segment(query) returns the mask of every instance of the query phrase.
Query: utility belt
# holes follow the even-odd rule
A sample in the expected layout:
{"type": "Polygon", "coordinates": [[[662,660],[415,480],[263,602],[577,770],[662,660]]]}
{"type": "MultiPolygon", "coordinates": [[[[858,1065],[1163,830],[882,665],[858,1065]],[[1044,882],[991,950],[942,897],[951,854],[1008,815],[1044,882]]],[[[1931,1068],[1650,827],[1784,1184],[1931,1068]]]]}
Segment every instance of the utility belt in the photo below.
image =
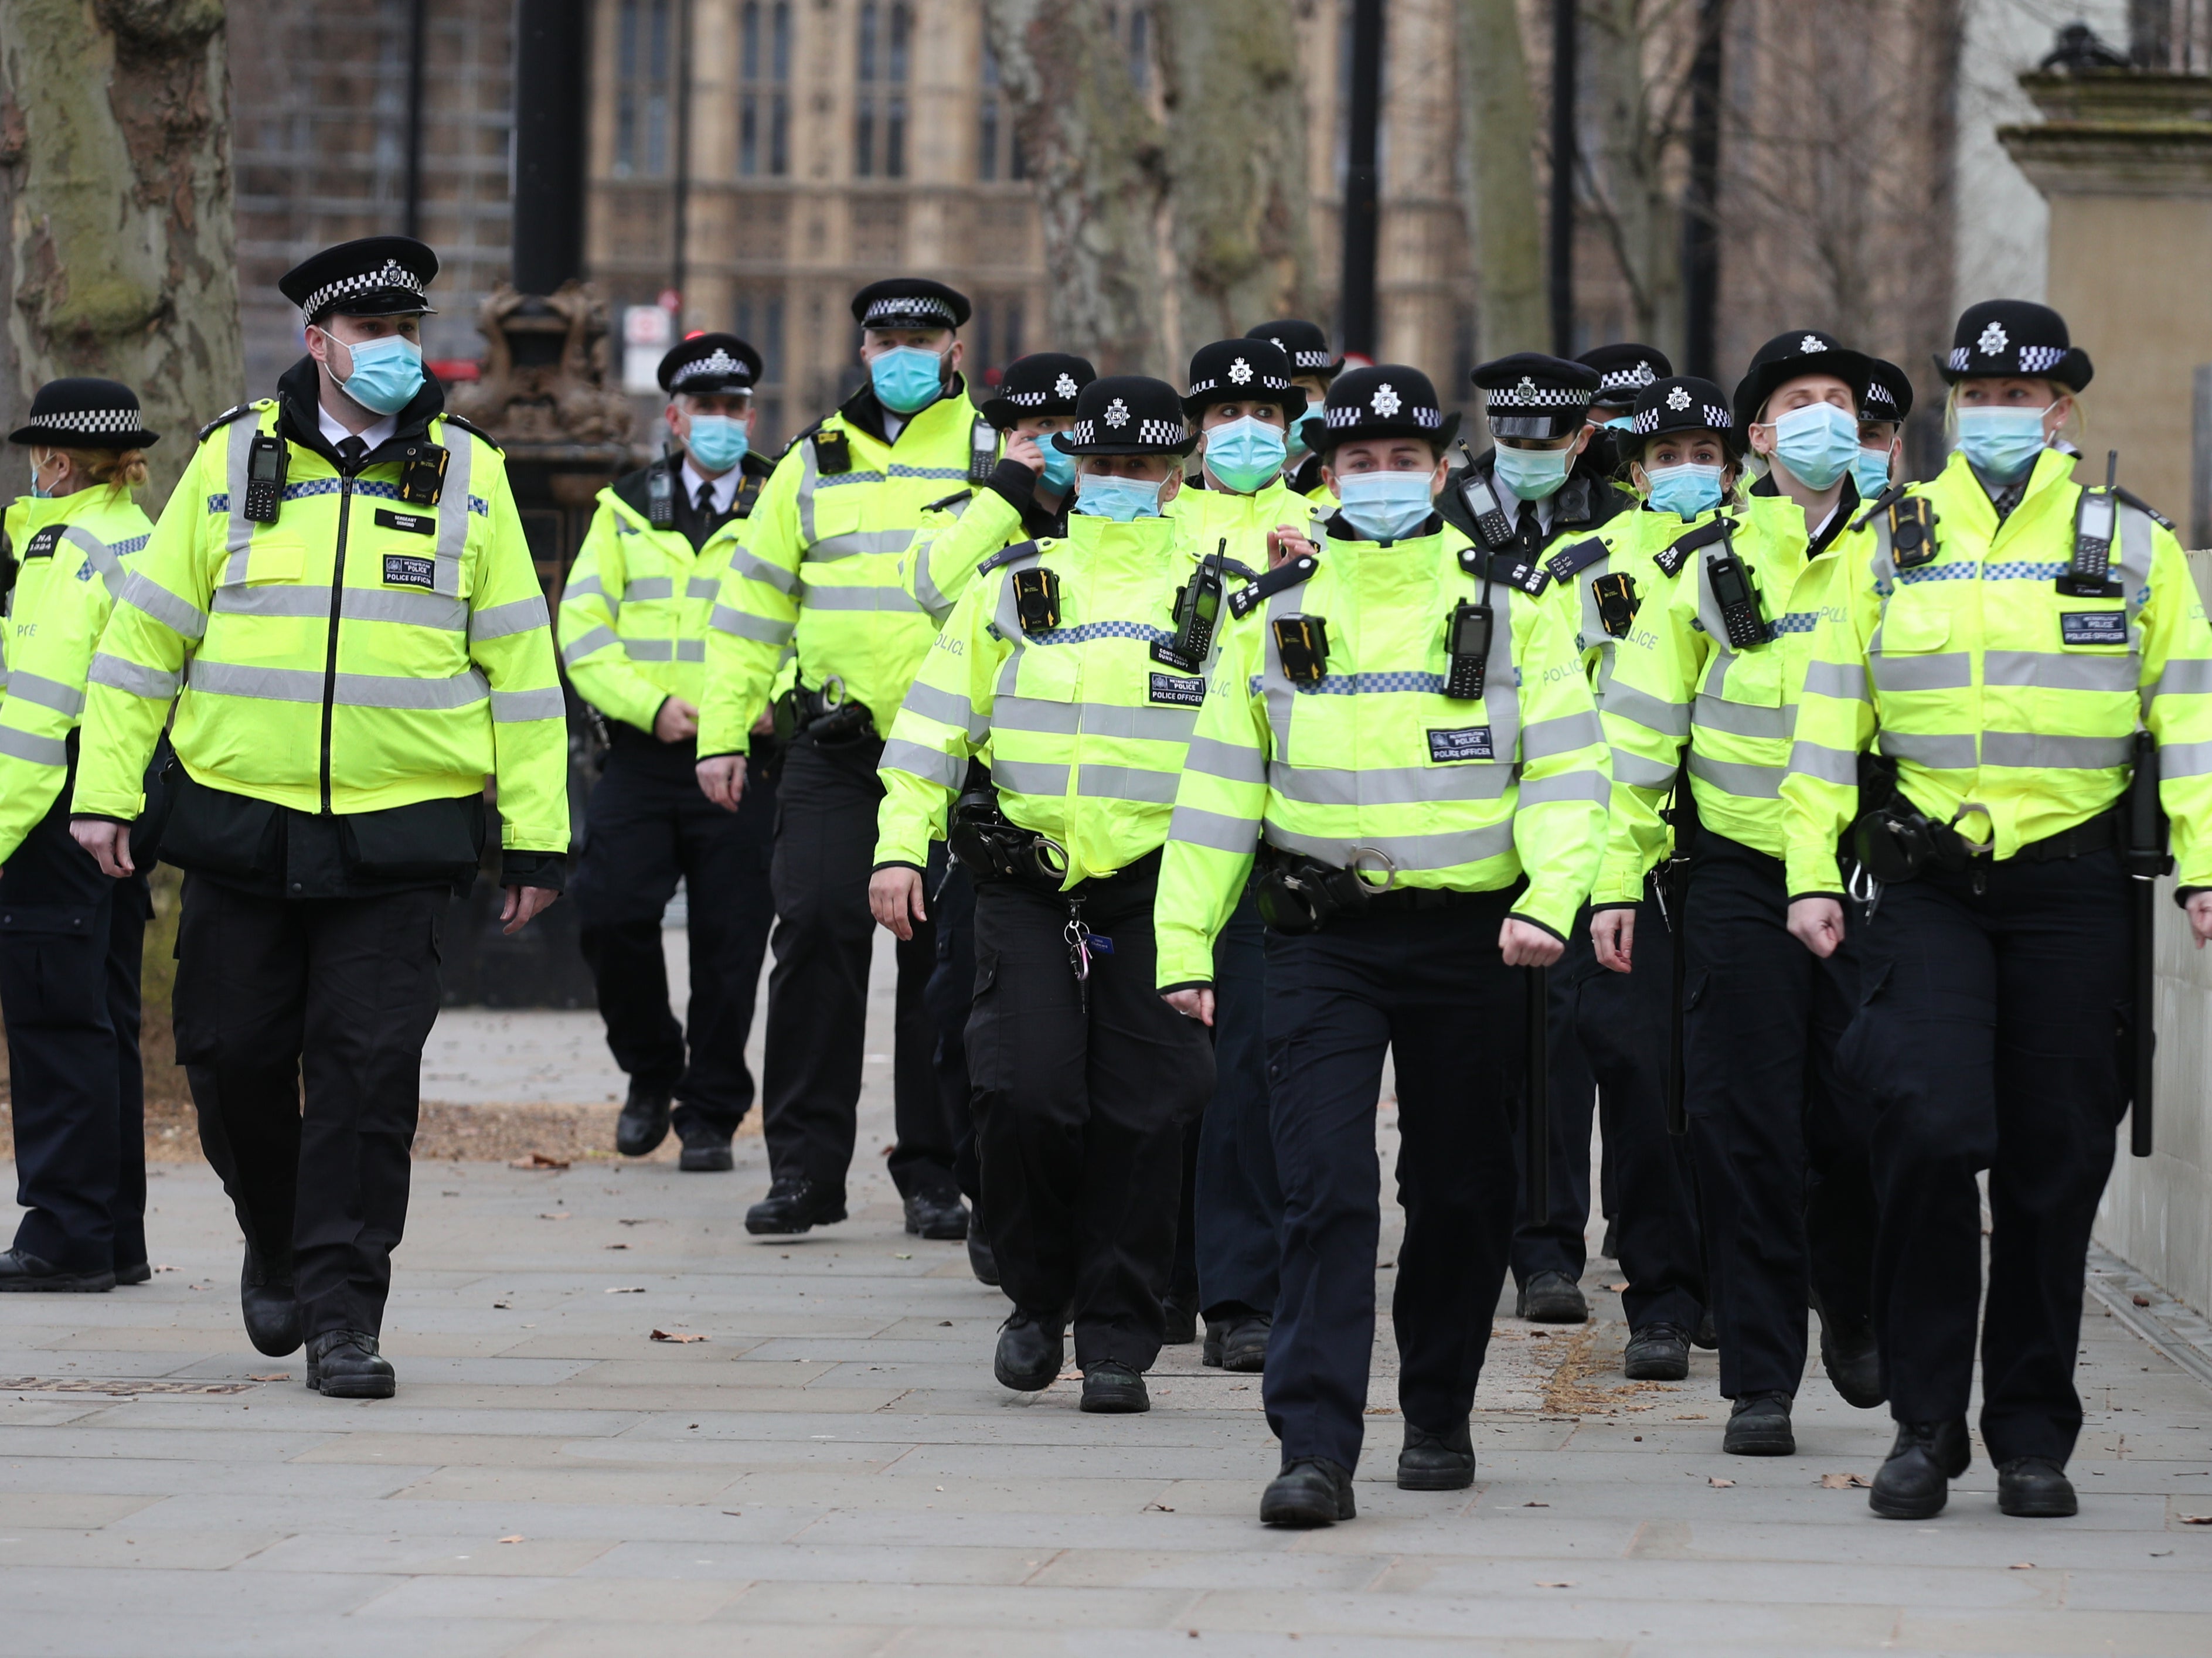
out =
{"type": "Polygon", "coordinates": [[[787,744],[803,737],[825,750],[847,750],[875,738],[873,715],[868,706],[848,696],[841,677],[830,675],[818,689],[798,683],[771,706],[775,735],[780,744],[787,744]]]}
{"type": "MultiPolygon", "coordinates": [[[[1950,822],[1942,823],[1927,815],[1896,786],[1894,765],[1874,756],[1862,756],[1861,794],[1875,801],[1854,823],[1848,841],[1859,869],[1852,896],[1871,903],[1881,886],[1912,880],[1930,868],[1948,874],[1974,870],[1978,886],[1986,870],[1990,847],[1967,839],[1956,827],[1960,820],[1984,811],[1974,802],[1963,803],[1950,822]]],[[[2064,861],[2117,848],[2125,850],[2132,865],[2139,856],[2156,864],[2164,861],[2164,825],[2155,811],[2156,752],[2145,736],[2139,740],[2136,774],[2126,793],[2114,807],[2067,829],[2022,845],[2013,856],[2019,861],[2040,864],[2064,861]],[[2146,793],[2152,826],[2139,850],[2130,825],[2144,811],[2146,793]]]]}
{"type": "Polygon", "coordinates": [[[1068,868],[1066,850],[1048,837],[1012,823],[1001,813],[995,789],[987,785],[964,792],[956,801],[947,830],[950,852],[977,882],[1014,881],[1043,891],[1060,891],[1068,868]]]}
{"type": "Polygon", "coordinates": [[[1454,908],[1488,902],[1495,904],[1502,895],[1494,891],[1465,891],[1396,886],[1396,868],[1386,854],[1375,848],[1358,847],[1351,867],[1334,866],[1313,857],[1264,844],[1260,847],[1251,890],[1263,924],[1271,931],[1289,935],[1310,934],[1347,920],[1369,916],[1454,908]],[[1379,866],[1383,879],[1377,884],[1371,872],[1379,866]]]}

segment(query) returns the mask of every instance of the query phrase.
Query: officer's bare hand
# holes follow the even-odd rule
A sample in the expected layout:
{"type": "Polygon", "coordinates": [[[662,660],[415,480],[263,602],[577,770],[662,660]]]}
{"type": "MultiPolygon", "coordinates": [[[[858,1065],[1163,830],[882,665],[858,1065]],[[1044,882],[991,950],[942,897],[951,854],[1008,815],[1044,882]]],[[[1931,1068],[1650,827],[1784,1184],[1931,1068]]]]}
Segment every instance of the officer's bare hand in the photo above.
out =
{"type": "Polygon", "coordinates": [[[505,889],[505,899],[501,913],[502,934],[510,936],[520,932],[536,916],[556,901],[560,895],[556,890],[531,886],[510,886],[505,889]]]}
{"type": "Polygon", "coordinates": [[[1315,556],[1316,550],[1313,543],[1292,525],[1279,525],[1267,533],[1266,545],[1270,568],[1274,568],[1301,556],[1315,556]]]}
{"type": "Polygon", "coordinates": [[[2185,910],[2197,946],[2201,950],[2208,942],[2212,942],[2212,890],[2194,893],[2186,902],[2185,910]]]}
{"type": "Polygon", "coordinates": [[[1564,953],[1564,943],[1544,929],[1509,916],[1501,926],[1499,945],[1505,964],[1515,967],[1547,967],[1557,962],[1564,953]]]}
{"type": "Polygon", "coordinates": [[[746,778],[746,758],[742,755],[725,755],[697,762],[695,770],[702,793],[713,803],[732,813],[738,810],[742,799],[746,778]]]}
{"type": "MultiPolygon", "coordinates": [[[[1841,945],[1846,932],[1842,905],[1831,897],[1808,897],[1794,900],[1789,907],[1787,926],[1790,932],[1818,957],[1827,958],[1841,945]]],[[[2200,944],[2205,935],[2203,926],[2198,931],[2200,944]]]]}
{"type": "Polygon", "coordinates": [[[1590,917],[1590,933],[1598,963],[1610,970],[1622,974],[1631,972],[1636,911],[1632,908],[1617,908],[1598,910],[1590,917]]]}
{"type": "Polygon", "coordinates": [[[129,846],[129,827],[103,819],[85,818],[73,820],[70,827],[73,840],[94,859],[103,874],[113,878],[121,878],[135,872],[129,846]]]}
{"type": "Polygon", "coordinates": [[[1216,1005],[1215,991],[1208,986],[1164,993],[1164,999],[1180,1014],[1197,1019],[1208,1027],[1213,1025],[1216,1005]]]}
{"type": "Polygon", "coordinates": [[[1036,440],[1032,437],[1018,435],[1011,438],[1006,444],[1004,458],[1013,461],[1029,470],[1033,477],[1041,477],[1045,466],[1045,459],[1036,440]]]}
{"type": "Polygon", "coordinates": [[[902,941],[912,939],[915,923],[927,920],[921,875],[908,867],[893,866],[877,871],[871,878],[869,891],[870,908],[876,920],[902,941]]]}
{"type": "Polygon", "coordinates": [[[681,697],[671,695],[665,699],[656,714],[653,725],[653,736],[664,744],[679,743],[696,737],[698,728],[696,707],[681,697]]]}

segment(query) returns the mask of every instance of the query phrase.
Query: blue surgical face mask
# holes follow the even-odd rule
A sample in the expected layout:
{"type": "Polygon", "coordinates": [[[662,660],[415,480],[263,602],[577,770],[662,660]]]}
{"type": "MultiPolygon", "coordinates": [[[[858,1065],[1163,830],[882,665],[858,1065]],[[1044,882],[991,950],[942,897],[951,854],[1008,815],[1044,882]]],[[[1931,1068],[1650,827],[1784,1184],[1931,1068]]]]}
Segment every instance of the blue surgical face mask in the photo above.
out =
{"type": "MultiPolygon", "coordinates": [[[[394,416],[409,404],[425,384],[420,345],[401,336],[394,335],[350,344],[352,374],[337,383],[346,395],[362,406],[383,416],[394,416]]],[[[326,338],[336,338],[325,331],[326,338]]]]}
{"type": "Polygon", "coordinates": [[[1338,476],[1337,490],[1344,518],[1364,536],[1380,541],[1397,541],[1419,530],[1434,509],[1431,486],[1434,474],[1428,471],[1381,471],[1338,476]]]}
{"type": "Polygon", "coordinates": [[[1889,446],[1879,448],[1860,447],[1853,459],[1851,469],[1855,489],[1862,501],[1871,501],[1889,487],[1891,455],[1889,446]]]}
{"type": "Polygon", "coordinates": [[[943,356],[939,354],[912,347],[895,346],[870,361],[871,381],[878,400],[887,408],[901,415],[915,414],[936,399],[944,390],[943,356]]]}
{"type": "Polygon", "coordinates": [[[1634,425],[1632,416],[1623,415],[1597,423],[1603,429],[1632,432],[1634,425]]]}
{"type": "Polygon", "coordinates": [[[1242,495],[1252,494],[1281,472],[1288,452],[1284,431],[1252,416],[1244,416],[1206,431],[1204,460],[1207,471],[1229,491],[1242,495]]]}
{"type": "Polygon", "coordinates": [[[1772,423],[1775,437],[1774,459],[1800,483],[1813,490],[1826,490],[1851,466],[1858,449],[1857,422],[1850,414],[1832,404],[1820,403],[1794,410],[1778,416],[1772,423]]]}
{"type": "Polygon", "coordinates": [[[1085,515],[1096,516],[1122,523],[1160,516],[1160,497],[1165,483],[1095,472],[1080,477],[1079,492],[1070,511],[1085,515]]]}
{"type": "Polygon", "coordinates": [[[1053,440],[1053,434],[1044,434],[1034,439],[1045,460],[1039,483],[1064,495],[1074,480],[1076,474],[1075,457],[1058,447],[1053,440]]]}
{"type": "Polygon", "coordinates": [[[1537,501],[1549,497],[1565,483],[1572,457],[1571,449],[1534,450],[1516,448],[1500,442],[1495,451],[1494,472],[1498,481],[1522,501],[1537,501]]]}
{"type": "Polygon", "coordinates": [[[31,496],[35,499],[52,499],[51,491],[40,482],[40,467],[34,459],[33,463],[31,476],[31,496]]]}
{"type": "Polygon", "coordinates": [[[700,470],[720,474],[741,461],[749,450],[749,434],[744,420],[721,415],[696,414],[691,416],[684,446],[700,470]]]}
{"type": "Polygon", "coordinates": [[[1687,520],[1718,506],[1722,499],[1722,467],[1711,465],[1686,464],[1648,470],[1650,506],[1687,520]]]}
{"type": "Polygon", "coordinates": [[[1975,470],[2005,482],[2011,482],[2030,469],[2046,444],[2042,423],[2048,409],[1961,407],[1955,410],[1960,447],[1975,470]]]}

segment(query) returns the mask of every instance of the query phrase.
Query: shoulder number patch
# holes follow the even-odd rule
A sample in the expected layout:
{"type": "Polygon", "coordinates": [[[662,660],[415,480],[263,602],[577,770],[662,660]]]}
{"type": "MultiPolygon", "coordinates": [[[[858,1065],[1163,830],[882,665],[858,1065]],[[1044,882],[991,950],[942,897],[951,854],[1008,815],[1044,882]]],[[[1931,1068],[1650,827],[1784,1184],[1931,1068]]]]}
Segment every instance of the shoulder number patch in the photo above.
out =
{"type": "Polygon", "coordinates": [[[1150,699],[1151,703],[1195,708],[1202,705],[1206,684],[1203,678],[1153,672],[1150,674],[1150,699]]]}
{"type": "Polygon", "coordinates": [[[1425,734],[1432,764],[1494,760],[1495,756],[1492,727],[1486,726],[1451,730],[1428,729],[1425,734]]]}

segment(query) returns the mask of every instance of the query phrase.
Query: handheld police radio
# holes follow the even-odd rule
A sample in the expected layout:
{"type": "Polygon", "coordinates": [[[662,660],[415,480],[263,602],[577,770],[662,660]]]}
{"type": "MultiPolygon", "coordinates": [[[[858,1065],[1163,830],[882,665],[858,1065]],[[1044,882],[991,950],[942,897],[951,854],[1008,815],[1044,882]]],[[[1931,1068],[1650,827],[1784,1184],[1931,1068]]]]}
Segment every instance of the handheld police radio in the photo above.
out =
{"type": "Polygon", "coordinates": [[[648,521],[655,530],[672,529],[675,521],[673,469],[665,457],[648,470],[647,482],[648,521]]]}
{"type": "Polygon", "coordinates": [[[1486,661],[1491,650],[1494,627],[1494,611],[1488,603],[1471,603],[1463,599],[1454,607],[1448,620],[1446,635],[1450,663],[1443,695],[1459,700],[1477,700],[1483,695],[1486,661]]]}
{"type": "Polygon", "coordinates": [[[1492,550],[1502,549],[1514,539],[1514,528],[1489,485],[1475,468],[1474,458],[1464,439],[1458,445],[1468,464],[1462,475],[1461,490],[1483,544],[1492,550]]]}
{"type": "Polygon", "coordinates": [[[247,477],[243,514],[251,522],[264,525],[277,523],[289,466],[289,448],[280,439],[267,434],[257,434],[251,440],[247,462],[247,477]]]}
{"type": "Polygon", "coordinates": [[[1723,551],[1707,557],[1706,577],[1722,617],[1728,642],[1732,648],[1741,652],[1767,643],[1770,635],[1759,595],[1731,544],[1724,540],[1723,551]]]}
{"type": "Polygon", "coordinates": [[[968,477],[970,483],[980,484],[988,481],[995,466],[998,457],[999,434],[988,420],[979,416],[971,425],[970,453],[968,477]]]}
{"type": "Polygon", "coordinates": [[[2056,580],[2056,591],[2069,597],[2114,598],[2123,596],[2123,584],[2111,578],[2111,556],[2117,525],[2116,469],[2117,450],[2108,452],[2107,477],[2102,488],[2083,489],[2078,500],[2072,557],[2068,569],[2056,580]]]}
{"type": "Polygon", "coordinates": [[[1226,537],[1221,537],[1215,555],[1202,560],[1189,582],[1177,589],[1174,607],[1175,633],[1171,641],[1154,643],[1152,653],[1154,659],[1194,673],[1203,665],[1211,649],[1225,590],[1222,561],[1225,558],[1226,537]]]}

